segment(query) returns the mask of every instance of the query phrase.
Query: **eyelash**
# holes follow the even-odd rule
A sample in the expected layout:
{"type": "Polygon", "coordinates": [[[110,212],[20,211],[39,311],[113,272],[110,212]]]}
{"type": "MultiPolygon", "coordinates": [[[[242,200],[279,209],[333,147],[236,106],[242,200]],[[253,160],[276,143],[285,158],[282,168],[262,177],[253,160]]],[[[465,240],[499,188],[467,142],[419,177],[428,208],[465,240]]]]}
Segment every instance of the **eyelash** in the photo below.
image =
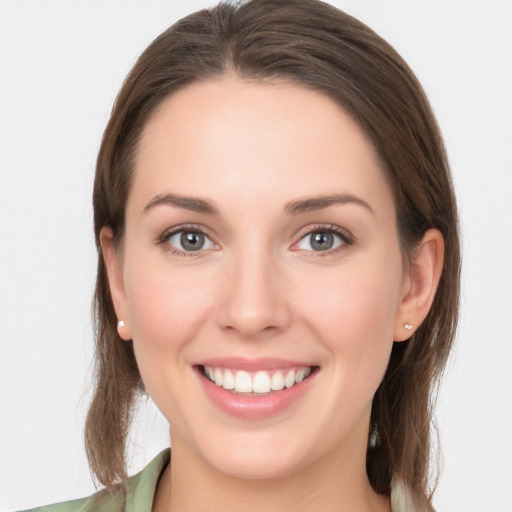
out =
{"type": "Polygon", "coordinates": [[[167,243],[171,237],[179,233],[184,232],[189,232],[196,233],[200,234],[209,239],[211,239],[209,235],[199,226],[195,225],[183,225],[176,228],[173,228],[164,232],[157,238],[156,243],[163,246],[165,250],[169,252],[174,255],[188,257],[197,257],[201,255],[202,250],[194,251],[183,251],[174,247],[167,243]]]}
{"type": "Polygon", "coordinates": [[[335,255],[340,251],[345,250],[354,243],[354,238],[352,234],[345,229],[341,228],[338,226],[330,224],[318,224],[301,235],[299,239],[300,240],[293,245],[296,245],[309,236],[315,233],[330,233],[335,235],[341,239],[341,244],[337,247],[333,249],[322,251],[306,251],[311,253],[311,257],[327,257],[335,255]]]}
{"type": "MultiPolygon", "coordinates": [[[[314,233],[331,233],[340,238],[342,243],[334,249],[322,251],[307,251],[315,255],[311,257],[326,257],[331,256],[348,247],[354,243],[354,238],[348,231],[335,225],[329,224],[318,224],[313,227],[301,235],[298,242],[293,245],[297,245],[301,241],[314,233]]],[[[183,251],[168,244],[169,239],[173,236],[179,233],[188,231],[194,233],[198,233],[211,240],[208,234],[200,226],[194,225],[184,225],[164,232],[157,238],[156,243],[163,246],[165,250],[174,255],[189,257],[197,257],[201,255],[202,250],[194,251],[183,251]]]]}

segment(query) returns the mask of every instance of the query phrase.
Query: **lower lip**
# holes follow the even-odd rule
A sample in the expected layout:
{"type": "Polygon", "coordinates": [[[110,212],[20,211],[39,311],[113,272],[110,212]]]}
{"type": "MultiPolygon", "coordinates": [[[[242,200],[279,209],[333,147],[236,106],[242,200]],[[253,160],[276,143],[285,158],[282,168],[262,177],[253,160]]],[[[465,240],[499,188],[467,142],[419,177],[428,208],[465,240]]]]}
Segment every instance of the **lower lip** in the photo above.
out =
{"type": "Polygon", "coordinates": [[[234,393],[216,385],[204,376],[201,369],[197,368],[199,378],[206,393],[213,403],[221,410],[231,416],[248,419],[264,419],[278,414],[284,411],[300,398],[308,389],[312,380],[317,372],[312,372],[306,379],[290,388],[287,388],[264,395],[243,395],[234,393]]]}

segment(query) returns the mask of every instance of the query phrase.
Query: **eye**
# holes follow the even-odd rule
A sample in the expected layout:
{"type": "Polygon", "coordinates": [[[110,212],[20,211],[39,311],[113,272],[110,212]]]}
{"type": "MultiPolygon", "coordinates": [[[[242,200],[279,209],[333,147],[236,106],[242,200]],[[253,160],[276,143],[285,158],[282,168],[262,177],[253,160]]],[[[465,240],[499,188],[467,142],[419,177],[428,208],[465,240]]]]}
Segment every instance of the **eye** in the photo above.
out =
{"type": "Polygon", "coordinates": [[[205,233],[197,229],[184,229],[165,235],[164,240],[171,248],[178,252],[185,252],[183,253],[196,252],[202,250],[215,249],[216,245],[212,241],[205,233]]]}
{"type": "Polygon", "coordinates": [[[301,238],[296,247],[301,250],[304,250],[318,252],[332,252],[345,245],[351,245],[351,239],[338,228],[331,227],[327,228],[321,227],[309,232],[301,238]]]}

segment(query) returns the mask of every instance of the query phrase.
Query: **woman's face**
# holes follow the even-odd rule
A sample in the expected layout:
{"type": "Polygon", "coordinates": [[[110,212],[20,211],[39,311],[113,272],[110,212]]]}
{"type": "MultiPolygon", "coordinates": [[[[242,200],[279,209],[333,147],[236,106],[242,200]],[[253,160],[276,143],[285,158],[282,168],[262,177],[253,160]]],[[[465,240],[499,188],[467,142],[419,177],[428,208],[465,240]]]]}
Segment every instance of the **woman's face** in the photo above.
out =
{"type": "Polygon", "coordinates": [[[287,475],[296,468],[340,458],[364,466],[372,397],[384,375],[396,331],[407,319],[401,317],[401,302],[407,292],[408,279],[404,277],[392,193],[370,142],[354,121],[331,99],[296,85],[275,82],[265,83],[228,78],[188,86],[167,99],[145,127],[136,158],[134,179],[127,204],[125,237],[109,273],[117,314],[127,325],[119,331],[122,337],[133,340],[136,357],[146,389],[169,422],[174,458],[184,454],[228,475],[255,478],[287,475]]]}

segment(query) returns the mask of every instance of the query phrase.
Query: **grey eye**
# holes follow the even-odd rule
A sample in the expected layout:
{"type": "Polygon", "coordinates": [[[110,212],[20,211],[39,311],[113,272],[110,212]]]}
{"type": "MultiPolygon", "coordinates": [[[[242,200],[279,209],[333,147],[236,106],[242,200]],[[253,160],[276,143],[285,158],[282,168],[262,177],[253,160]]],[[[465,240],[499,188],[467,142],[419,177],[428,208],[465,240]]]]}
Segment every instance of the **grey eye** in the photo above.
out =
{"type": "Polygon", "coordinates": [[[345,243],[341,236],[331,231],[319,230],[307,234],[299,241],[298,248],[304,250],[319,252],[329,251],[338,247],[345,243]]]}
{"type": "Polygon", "coordinates": [[[209,237],[199,231],[186,230],[182,230],[176,232],[168,237],[167,242],[169,245],[181,251],[188,252],[196,252],[205,249],[211,249],[215,248],[215,244],[209,239],[209,237]]]}
{"type": "Polygon", "coordinates": [[[310,242],[311,246],[314,250],[321,251],[328,250],[332,248],[334,244],[334,237],[332,233],[319,232],[310,234],[310,242]]]}
{"type": "Polygon", "coordinates": [[[194,232],[183,232],[180,237],[180,241],[183,248],[188,251],[196,251],[202,249],[204,245],[205,239],[204,235],[200,233],[194,232]]]}

